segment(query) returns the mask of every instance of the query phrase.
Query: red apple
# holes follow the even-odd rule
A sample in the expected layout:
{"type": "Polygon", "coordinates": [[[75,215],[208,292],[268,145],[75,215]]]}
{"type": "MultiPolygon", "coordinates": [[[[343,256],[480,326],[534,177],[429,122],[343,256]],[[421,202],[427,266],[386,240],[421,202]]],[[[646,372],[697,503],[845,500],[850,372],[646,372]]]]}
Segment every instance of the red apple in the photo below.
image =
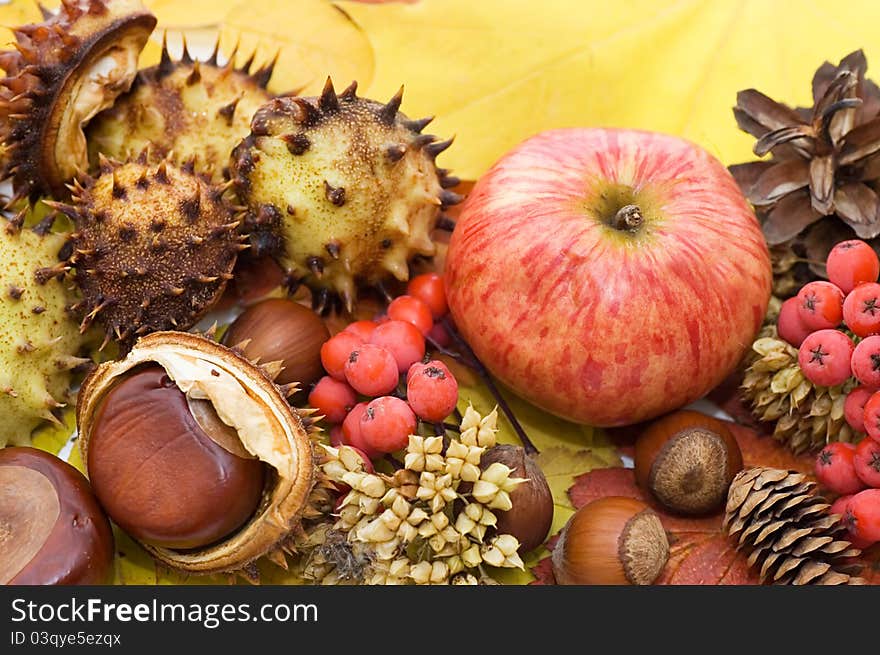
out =
{"type": "Polygon", "coordinates": [[[449,307],[457,327],[490,371],[521,396],[550,412],[569,419],[598,426],[626,425],[648,419],[692,402],[720,383],[735,368],[762,324],[770,295],[771,269],[767,246],[753,212],[725,167],[700,147],[677,137],[638,131],[610,129],[563,129],[541,133],[508,152],[477,183],[463,207],[448,249],[445,280],[449,307]]]}

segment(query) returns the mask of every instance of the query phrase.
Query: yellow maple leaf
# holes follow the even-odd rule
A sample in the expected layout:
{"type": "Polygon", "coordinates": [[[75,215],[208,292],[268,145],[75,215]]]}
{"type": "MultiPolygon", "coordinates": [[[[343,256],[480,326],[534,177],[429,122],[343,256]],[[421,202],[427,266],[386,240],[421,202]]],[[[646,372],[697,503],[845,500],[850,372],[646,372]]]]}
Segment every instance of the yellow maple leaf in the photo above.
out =
{"type": "Polygon", "coordinates": [[[682,135],[701,144],[727,164],[749,159],[753,138],[738,132],[731,111],[737,90],[753,87],[789,103],[810,104],[810,81],[814,70],[826,59],[835,62],[851,51],[866,46],[869,60],[880,55],[870,47],[876,40],[874,27],[880,22],[880,3],[858,1],[831,6],[816,2],[768,2],[761,0],[632,0],[628,2],[545,0],[539,3],[504,0],[423,0],[413,3],[368,4],[345,0],[339,3],[367,33],[375,54],[375,77],[368,93],[383,99],[405,83],[404,111],[410,114],[438,116],[431,128],[441,135],[457,133],[456,145],[444,154],[443,163],[465,179],[477,178],[505,151],[536,132],[555,127],[586,126],[624,126],[656,130],[682,135]]]}

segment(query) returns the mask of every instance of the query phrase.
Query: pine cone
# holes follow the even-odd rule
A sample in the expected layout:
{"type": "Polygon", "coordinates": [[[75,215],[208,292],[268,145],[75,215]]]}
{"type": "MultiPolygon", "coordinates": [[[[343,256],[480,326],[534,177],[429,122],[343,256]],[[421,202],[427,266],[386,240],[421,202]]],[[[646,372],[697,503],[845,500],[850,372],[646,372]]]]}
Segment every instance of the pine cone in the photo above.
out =
{"type": "Polygon", "coordinates": [[[746,369],[741,387],[744,400],[758,420],[765,422],[775,422],[773,437],[796,453],[815,451],[832,441],[854,442],[858,436],[844,419],[844,405],[847,394],[857,383],[852,379],[837,387],[820,387],[813,384],[803,376],[798,365],[798,350],[778,337],[775,326],[769,325],[763,329],[754,343],[746,361],[746,369]]]}
{"type": "Polygon", "coordinates": [[[738,546],[750,548],[749,565],[759,567],[762,582],[768,580],[775,584],[805,584],[822,585],[865,584],[864,580],[851,575],[852,569],[844,560],[861,554],[844,537],[846,532],[838,517],[827,513],[829,507],[824,498],[815,493],[815,483],[800,473],[756,466],[740,472],[734,479],[729,490],[723,527],[731,537],[737,538],[738,546]]]}
{"type": "Polygon", "coordinates": [[[851,238],[873,239],[880,234],[880,198],[877,193],[880,171],[880,88],[865,77],[867,63],[863,52],[859,50],[848,55],[836,66],[826,62],[815,73],[812,84],[814,104],[812,108],[793,108],[775,101],[753,88],[738,93],[734,114],[740,128],[757,138],[753,151],[760,157],[771,153],[772,159],[735,165],[729,168],[746,196],[755,207],[769,245],[787,244],[798,255],[814,262],[810,267],[815,276],[825,276],[823,262],[828,252],[837,242],[851,238]]]}

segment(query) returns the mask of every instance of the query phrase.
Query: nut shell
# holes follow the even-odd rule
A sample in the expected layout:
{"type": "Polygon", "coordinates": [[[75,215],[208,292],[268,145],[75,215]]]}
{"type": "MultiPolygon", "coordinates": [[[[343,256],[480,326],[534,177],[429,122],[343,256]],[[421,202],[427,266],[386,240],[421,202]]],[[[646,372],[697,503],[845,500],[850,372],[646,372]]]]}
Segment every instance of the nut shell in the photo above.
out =
{"type": "Polygon", "coordinates": [[[110,525],[83,475],[64,461],[43,451],[27,447],[11,447],[0,450],[0,584],[36,585],[101,584],[108,582],[113,570],[114,540],[110,525]]]}
{"type": "Polygon", "coordinates": [[[88,451],[96,413],[103,397],[121,377],[140,365],[154,363],[163,366],[179,388],[194,397],[208,397],[222,420],[236,428],[245,448],[272,467],[260,507],[248,522],[228,538],[207,547],[183,552],[144,544],[144,548],[156,559],[175,569],[196,574],[231,572],[252,568],[255,560],[275,549],[299,527],[302,516],[309,508],[309,497],[317,477],[311,437],[297,413],[287,402],[284,395],[263,370],[228,348],[199,335],[177,332],[157,332],[140,339],[123,360],[102,364],[83,382],[77,414],[83,460],[88,462],[88,451]]]}

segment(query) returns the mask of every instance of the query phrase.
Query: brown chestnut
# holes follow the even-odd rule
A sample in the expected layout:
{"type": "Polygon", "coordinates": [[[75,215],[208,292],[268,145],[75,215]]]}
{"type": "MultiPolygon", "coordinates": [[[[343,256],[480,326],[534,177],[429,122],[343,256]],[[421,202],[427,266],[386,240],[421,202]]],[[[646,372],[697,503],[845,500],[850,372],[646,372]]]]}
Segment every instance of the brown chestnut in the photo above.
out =
{"type": "Polygon", "coordinates": [[[301,388],[315,382],[324,374],[320,357],[321,345],[331,337],[322,319],[309,308],[290,300],[279,298],[272,298],[257,303],[245,310],[229,327],[223,338],[223,343],[231,348],[244,343],[242,350],[249,359],[259,358],[262,363],[278,361],[282,362],[283,369],[275,381],[279,384],[299,383],[301,388]]]}
{"type": "Polygon", "coordinates": [[[8,447],[0,451],[0,584],[35,585],[103,584],[109,582],[113,570],[114,540],[110,524],[92,492],[85,477],[71,465],[48,453],[30,447],[8,447]]]}
{"type": "Polygon", "coordinates": [[[703,514],[719,509],[725,500],[730,484],[743,465],[741,452],[736,440],[723,421],[694,411],[682,410],[668,415],[652,423],[636,441],[634,462],[636,480],[639,486],[649,492],[664,507],[674,512],[688,515],[703,514]]]}
{"type": "Polygon", "coordinates": [[[669,547],[667,536],[658,515],[643,502],[627,497],[605,497],[591,502],[575,512],[563,529],[551,557],[554,575],[558,584],[569,585],[651,585],[659,576],[668,559],[669,547]]]}
{"type": "Polygon", "coordinates": [[[483,470],[493,463],[500,462],[512,470],[511,477],[526,479],[510,492],[512,506],[510,510],[497,513],[496,529],[499,533],[513,535],[520,543],[519,553],[523,553],[533,550],[544,543],[552,523],[554,512],[554,504],[551,491],[545,476],[539,467],[526,453],[522,447],[502,443],[489,449],[481,457],[480,466],[483,470]]]}
{"type": "Polygon", "coordinates": [[[95,494],[113,521],[135,538],[149,544],[176,549],[197,548],[217,541],[239,528],[254,514],[261,500],[265,474],[265,465],[249,454],[238,439],[236,431],[220,420],[209,401],[191,399],[179,389],[160,365],[146,365],[131,372],[107,393],[98,408],[91,431],[87,457],[87,466],[95,494]]]}

